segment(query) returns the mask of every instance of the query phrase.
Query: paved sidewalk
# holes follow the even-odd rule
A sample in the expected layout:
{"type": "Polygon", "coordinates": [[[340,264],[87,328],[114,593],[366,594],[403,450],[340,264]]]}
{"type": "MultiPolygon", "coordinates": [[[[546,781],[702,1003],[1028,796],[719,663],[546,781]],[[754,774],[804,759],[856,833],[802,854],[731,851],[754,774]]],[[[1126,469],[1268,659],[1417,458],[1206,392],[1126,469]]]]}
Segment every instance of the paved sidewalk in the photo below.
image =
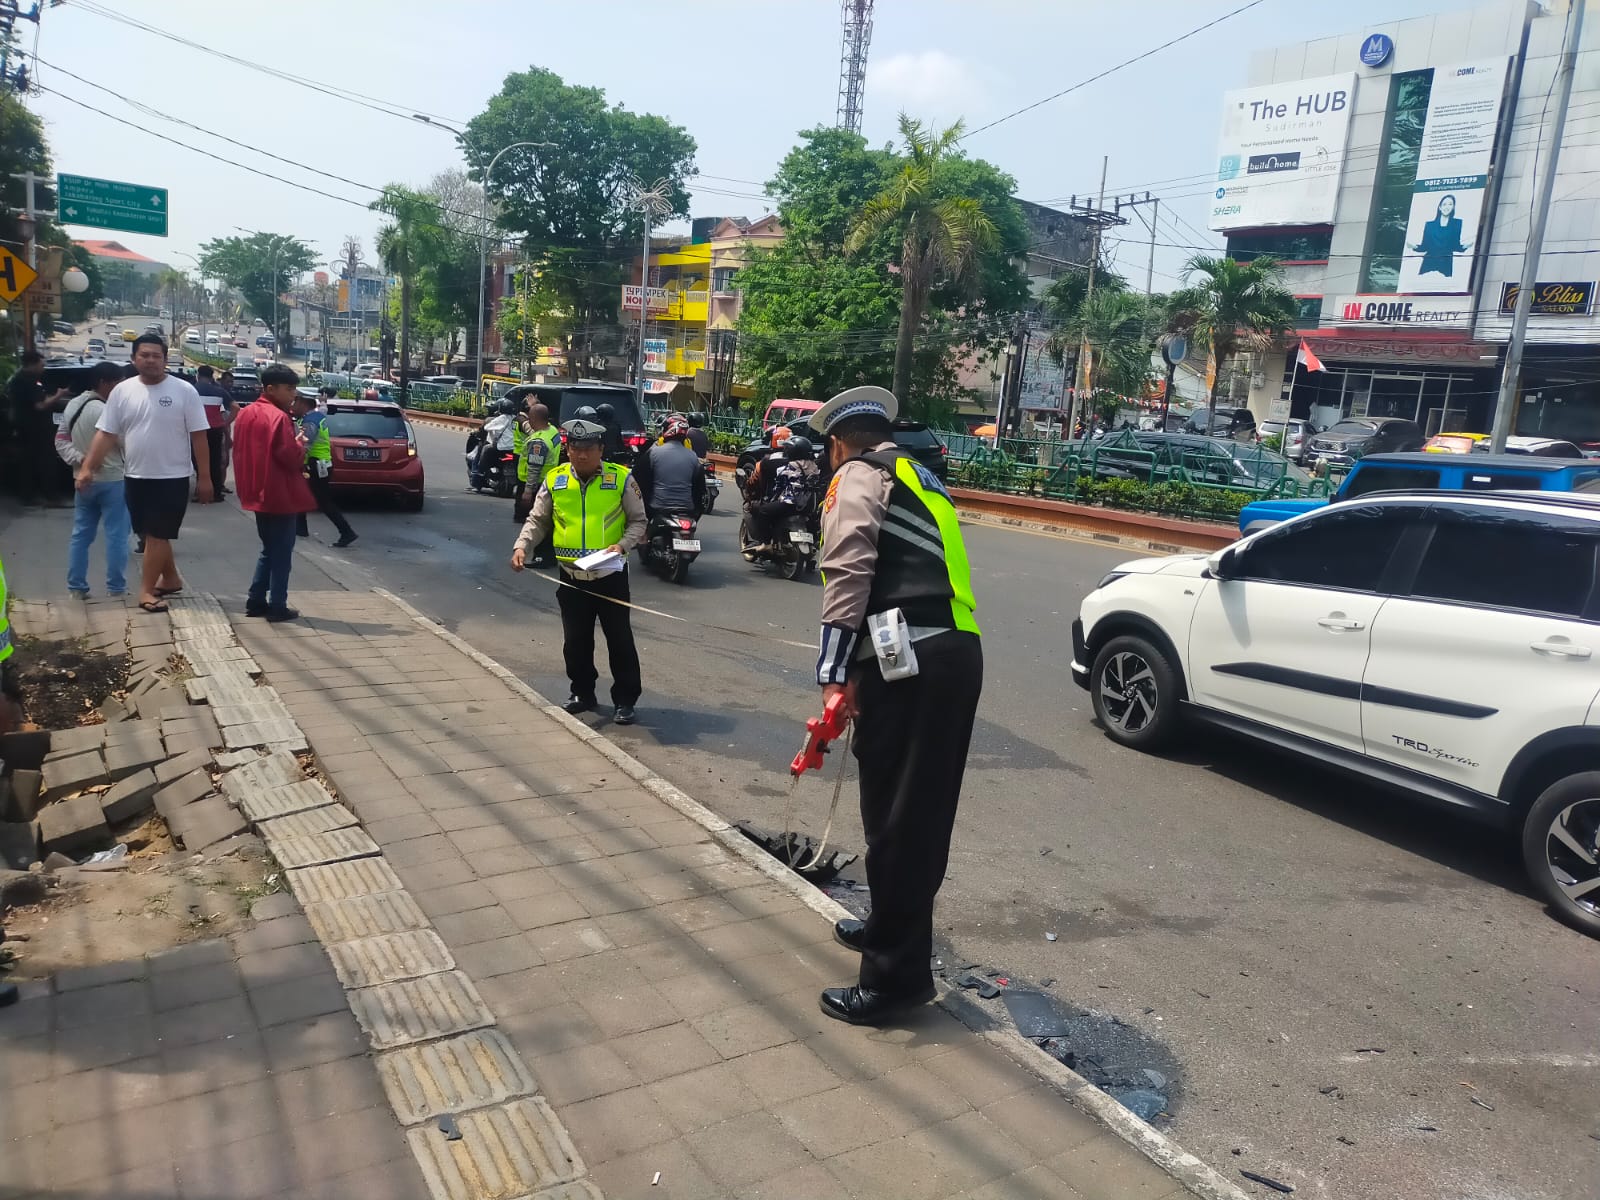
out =
{"type": "MultiPolygon", "coordinates": [[[[1029,1197],[1152,1200],[1189,1195],[1183,1184],[1066,1096],[1073,1081],[1016,1039],[972,1030],[941,1004],[924,1007],[895,1030],[852,1029],[819,1013],[818,990],[854,980],[855,957],[831,942],[826,901],[761,858],[730,849],[689,802],[574,729],[411,612],[380,594],[347,591],[302,562],[293,597],[304,619],[279,626],[240,617],[238,596],[222,596],[238,640],[263,670],[260,693],[218,722],[256,721],[239,741],[293,748],[302,730],[323,781],[350,813],[275,777],[229,792],[281,858],[301,908],[259,927],[315,932],[331,958],[285,942],[302,981],[275,980],[284,995],[314,1006],[287,1021],[303,1031],[290,1053],[254,1007],[239,1046],[217,1044],[210,1101],[219,1114],[205,1154],[227,1169],[214,1190],[55,1190],[48,1195],[402,1196],[594,1199],[1029,1197]],[[313,1106],[293,1098],[287,1075],[320,1069],[313,1106]],[[339,1191],[335,1165],[361,1186],[339,1191]]],[[[236,973],[254,1002],[246,966],[219,960],[210,971],[219,989],[236,973]]],[[[117,1092],[137,1129],[157,1128],[138,1095],[117,1092]]],[[[1199,1178],[1207,1169],[1150,1134],[1148,1142],[1199,1178]]],[[[24,542],[14,525],[2,538],[9,568],[24,542]]],[[[46,1139],[51,1162],[71,1155],[68,1138],[46,1139]]],[[[13,585],[41,577],[31,562],[13,585]]],[[[73,1133],[107,1135],[86,1120],[73,1133]]]]}

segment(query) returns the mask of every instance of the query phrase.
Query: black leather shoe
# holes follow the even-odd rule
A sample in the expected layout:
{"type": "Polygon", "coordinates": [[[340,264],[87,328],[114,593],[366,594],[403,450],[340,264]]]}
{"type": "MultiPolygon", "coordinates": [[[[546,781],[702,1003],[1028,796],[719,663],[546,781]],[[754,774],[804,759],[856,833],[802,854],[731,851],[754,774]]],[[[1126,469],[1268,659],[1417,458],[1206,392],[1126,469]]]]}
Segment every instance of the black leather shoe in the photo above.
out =
{"type": "Polygon", "coordinates": [[[300,615],[297,609],[286,606],[267,609],[264,615],[267,621],[277,623],[296,620],[300,615]]]}
{"type": "Polygon", "coordinates": [[[827,1016],[854,1025],[876,1025],[884,1023],[908,1010],[933,1000],[936,993],[931,981],[925,986],[906,993],[891,993],[858,986],[824,989],[820,997],[820,1008],[827,1016]]]}
{"type": "Polygon", "coordinates": [[[833,928],[833,936],[835,941],[846,948],[858,952],[862,952],[865,923],[860,920],[846,918],[836,922],[833,928]]]}
{"type": "Polygon", "coordinates": [[[264,605],[248,605],[245,609],[245,616],[253,618],[262,618],[268,615],[268,608],[264,605]]]}
{"type": "Polygon", "coordinates": [[[614,717],[614,723],[618,725],[633,725],[636,721],[636,714],[633,705],[618,705],[615,710],[614,717]]]}
{"type": "Polygon", "coordinates": [[[563,707],[566,712],[574,715],[584,712],[593,710],[598,706],[594,697],[584,698],[573,695],[568,698],[563,707]]]}
{"type": "Polygon", "coordinates": [[[354,543],[360,535],[352,533],[341,537],[333,543],[333,548],[340,549],[346,548],[354,543]]]}

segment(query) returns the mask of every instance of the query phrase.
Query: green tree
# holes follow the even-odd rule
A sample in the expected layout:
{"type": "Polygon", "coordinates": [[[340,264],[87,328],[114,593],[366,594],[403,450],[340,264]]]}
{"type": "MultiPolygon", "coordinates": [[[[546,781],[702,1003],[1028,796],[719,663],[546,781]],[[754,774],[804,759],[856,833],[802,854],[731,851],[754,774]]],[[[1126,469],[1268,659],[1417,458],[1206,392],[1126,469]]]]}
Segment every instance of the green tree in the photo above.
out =
{"type": "Polygon", "coordinates": [[[1215,411],[1219,386],[1229,359],[1241,349],[1265,350],[1293,328],[1296,312],[1294,296],[1281,285],[1281,273],[1276,260],[1263,256],[1244,263],[1227,258],[1196,254],[1185,265],[1186,286],[1168,297],[1169,328],[1189,335],[1198,347],[1208,349],[1214,357],[1215,375],[1209,389],[1208,410],[1215,411]]]}
{"type": "Polygon", "coordinates": [[[563,344],[570,328],[569,316],[560,308],[560,299],[555,290],[545,285],[541,272],[525,266],[514,278],[512,291],[502,303],[497,325],[506,359],[526,365],[534,362],[543,346],[563,344]]]}
{"type": "Polygon", "coordinates": [[[979,198],[947,192],[943,187],[948,162],[955,157],[962,130],[960,122],[937,134],[902,113],[898,123],[907,154],[885,188],[861,207],[846,242],[846,251],[857,252],[891,229],[902,242],[898,262],[902,294],[894,364],[893,389],[898,397],[909,400],[915,342],[935,283],[958,283],[969,277],[981,257],[999,246],[999,233],[979,198]]]}
{"type": "Polygon", "coordinates": [[[546,147],[513,149],[501,157],[486,185],[499,208],[498,227],[521,238],[525,254],[544,268],[542,278],[570,319],[567,361],[574,374],[590,355],[590,333],[598,326],[617,326],[621,284],[642,235],[642,214],[630,204],[630,181],[667,181],[669,216],[688,216],[688,195],[683,181],[694,173],[695,140],[682,128],[652,114],[637,114],[605,101],[603,90],[566,84],[550,70],[535,68],[508,76],[485,110],[468,123],[460,142],[474,178],[481,180],[494,155],[516,142],[551,143],[546,147]]]}
{"type": "Polygon", "coordinates": [[[385,269],[400,277],[401,285],[399,302],[400,378],[402,393],[406,390],[411,364],[411,339],[413,332],[413,293],[420,264],[426,260],[429,252],[426,243],[442,231],[437,204],[425,195],[391,183],[369,207],[392,218],[378,233],[377,248],[385,269]]]}
{"type": "MultiPolygon", "coordinates": [[[[269,322],[274,318],[275,300],[292,280],[316,264],[315,254],[311,247],[292,236],[262,232],[243,237],[227,237],[206,242],[200,247],[199,263],[203,273],[238,291],[246,308],[254,316],[269,322]]],[[[280,327],[273,331],[280,345],[289,344],[286,328],[289,311],[288,306],[277,306],[280,327]]]]}

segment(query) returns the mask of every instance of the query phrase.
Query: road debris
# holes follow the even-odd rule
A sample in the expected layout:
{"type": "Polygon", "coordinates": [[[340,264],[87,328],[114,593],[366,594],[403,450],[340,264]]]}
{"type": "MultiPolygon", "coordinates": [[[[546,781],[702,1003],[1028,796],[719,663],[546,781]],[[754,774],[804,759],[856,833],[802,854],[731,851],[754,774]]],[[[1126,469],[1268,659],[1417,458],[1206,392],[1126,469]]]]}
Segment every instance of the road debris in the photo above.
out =
{"type": "Polygon", "coordinates": [[[462,1135],[453,1114],[446,1113],[438,1118],[438,1129],[445,1134],[447,1141],[461,1140],[462,1135]]]}
{"type": "Polygon", "coordinates": [[[1064,1015],[1057,1011],[1051,998],[1043,993],[1036,991],[1013,989],[1004,992],[1003,1002],[1019,1033],[1031,1039],[1044,1039],[1066,1035],[1070,1025],[1064,1015]]]}
{"type": "Polygon", "coordinates": [[[1295,1192],[1295,1187],[1263,1175],[1241,1168],[1240,1173],[1243,1177],[1281,1193],[1287,1194],[1295,1192]]]}
{"type": "Polygon", "coordinates": [[[972,974],[968,974],[957,981],[959,987],[967,989],[976,989],[981,999],[991,999],[1000,995],[1001,989],[993,983],[988,980],[972,974]]]}
{"type": "Polygon", "coordinates": [[[1166,1096],[1149,1089],[1131,1089],[1129,1090],[1110,1093],[1112,1098],[1139,1118],[1148,1122],[1166,1112],[1168,1102],[1166,1096]]]}
{"type": "Polygon", "coordinates": [[[1047,941],[1052,943],[1058,940],[1057,934],[1053,932],[1046,932],[1044,936],[1047,941]]]}
{"type": "Polygon", "coordinates": [[[1468,1096],[1470,1102],[1479,1107],[1491,1112],[1495,1111],[1494,1105],[1476,1096],[1468,1096]]]}

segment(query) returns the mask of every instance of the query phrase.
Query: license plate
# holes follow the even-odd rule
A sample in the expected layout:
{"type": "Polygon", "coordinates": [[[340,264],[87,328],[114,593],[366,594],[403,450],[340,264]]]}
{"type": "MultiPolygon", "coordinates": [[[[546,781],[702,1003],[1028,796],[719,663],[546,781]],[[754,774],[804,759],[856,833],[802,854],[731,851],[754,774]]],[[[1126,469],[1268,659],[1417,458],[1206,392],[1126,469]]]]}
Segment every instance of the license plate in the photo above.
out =
{"type": "Polygon", "coordinates": [[[382,450],[375,448],[350,448],[345,450],[345,456],[346,460],[376,461],[381,460],[382,450]]]}
{"type": "Polygon", "coordinates": [[[672,544],[673,549],[677,551],[700,552],[702,543],[698,540],[680,539],[674,538],[672,544]]]}
{"type": "Polygon", "coordinates": [[[804,545],[808,545],[812,544],[813,539],[808,533],[796,531],[789,532],[789,540],[794,543],[804,545]]]}

